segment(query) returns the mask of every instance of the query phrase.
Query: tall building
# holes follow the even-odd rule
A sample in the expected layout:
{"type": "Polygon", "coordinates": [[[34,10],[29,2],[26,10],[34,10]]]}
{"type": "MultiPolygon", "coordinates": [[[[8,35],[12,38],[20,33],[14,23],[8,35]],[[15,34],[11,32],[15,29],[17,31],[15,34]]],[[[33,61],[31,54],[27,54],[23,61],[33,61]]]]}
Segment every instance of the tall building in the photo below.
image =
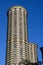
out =
{"type": "Polygon", "coordinates": [[[26,58],[25,55],[25,44],[28,40],[27,33],[27,12],[23,7],[19,6],[14,6],[16,7],[11,7],[8,11],[8,26],[7,39],[7,54],[6,61],[6,65],[18,65],[19,61],[20,63],[23,57],[24,60],[26,58]]]}
{"type": "Polygon", "coordinates": [[[37,48],[35,44],[28,44],[28,34],[27,34],[27,11],[23,7],[20,6],[15,6],[10,8],[10,9],[8,10],[7,43],[6,45],[7,48],[6,48],[6,65],[18,65],[20,61],[21,63],[22,59],[28,60],[30,62],[34,63],[37,62],[37,52],[36,52],[36,57],[34,56],[34,49],[35,49],[35,51],[36,51],[36,49],[37,48]],[[33,55],[33,59],[31,58],[32,57],[31,55],[33,55]],[[32,51],[33,51],[33,53],[31,54],[32,51]],[[32,46],[31,48],[29,47],[32,46]],[[36,61],[35,58],[36,58],[36,61]],[[31,48],[33,48],[31,49],[31,48]],[[36,48],[35,48],[36,47],[36,48]],[[30,55],[30,56],[29,56],[30,55]],[[32,59],[32,60],[31,60],[32,59]]]}
{"type": "Polygon", "coordinates": [[[33,62],[33,64],[36,63],[37,65],[38,61],[38,53],[37,48],[38,48],[37,44],[32,43],[28,42],[30,43],[26,43],[25,46],[25,56],[26,58],[25,59],[32,64],[33,62]]]}
{"type": "Polygon", "coordinates": [[[38,54],[37,50],[38,46],[37,45],[33,43],[29,43],[28,46],[28,58],[31,64],[32,63],[38,63],[38,55],[37,52],[38,54]]]}

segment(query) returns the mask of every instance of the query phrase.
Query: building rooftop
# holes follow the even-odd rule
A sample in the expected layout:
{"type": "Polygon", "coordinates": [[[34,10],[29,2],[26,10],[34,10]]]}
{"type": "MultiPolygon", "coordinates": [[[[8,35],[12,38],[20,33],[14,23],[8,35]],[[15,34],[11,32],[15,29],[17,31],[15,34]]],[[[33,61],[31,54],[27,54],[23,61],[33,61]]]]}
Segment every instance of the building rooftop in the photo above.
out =
{"type": "Polygon", "coordinates": [[[11,10],[15,8],[21,8],[25,10],[26,11],[27,11],[24,7],[20,6],[13,6],[11,7],[7,10],[11,10]]]}

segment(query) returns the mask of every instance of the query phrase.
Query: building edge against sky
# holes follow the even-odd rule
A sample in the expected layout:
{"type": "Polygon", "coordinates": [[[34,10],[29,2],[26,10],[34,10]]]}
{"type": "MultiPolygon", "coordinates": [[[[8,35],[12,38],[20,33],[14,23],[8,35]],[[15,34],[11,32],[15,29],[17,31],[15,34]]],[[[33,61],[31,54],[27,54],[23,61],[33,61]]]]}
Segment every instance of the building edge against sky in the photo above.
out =
{"type": "Polygon", "coordinates": [[[28,45],[28,40],[27,27],[27,13],[26,9],[20,6],[15,6],[11,7],[8,11],[8,27],[7,31],[8,29],[7,34],[7,46],[6,44],[7,48],[7,49],[6,53],[7,51],[6,56],[6,65],[18,65],[20,61],[21,63],[22,59],[28,60],[29,62],[33,63],[37,63],[38,62],[37,57],[37,45],[33,44],[34,43],[30,44],[30,42],[28,45]]]}

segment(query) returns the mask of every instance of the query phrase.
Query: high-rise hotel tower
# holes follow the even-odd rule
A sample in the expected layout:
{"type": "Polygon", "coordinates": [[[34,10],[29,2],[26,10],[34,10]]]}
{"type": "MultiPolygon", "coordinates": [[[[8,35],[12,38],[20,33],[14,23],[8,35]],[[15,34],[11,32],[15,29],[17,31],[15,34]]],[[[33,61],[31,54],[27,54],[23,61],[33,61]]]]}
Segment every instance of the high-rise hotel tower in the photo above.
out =
{"type": "MultiPolygon", "coordinates": [[[[31,61],[31,58],[29,55],[31,54],[28,54],[32,51],[30,51],[30,47],[26,45],[28,45],[28,41],[27,28],[27,12],[23,7],[19,6],[13,6],[15,7],[11,7],[8,11],[8,24],[7,29],[8,27],[7,32],[7,41],[6,48],[7,46],[6,53],[6,65],[18,65],[20,61],[21,63],[22,59],[26,59],[31,61]],[[29,60],[29,58],[30,57],[30,59],[30,60],[29,60]]],[[[33,60],[34,63],[37,59],[36,57],[36,60],[35,59],[34,60],[34,55],[32,60],[33,60]]],[[[33,46],[29,44],[30,46],[35,47],[33,46]]],[[[35,49],[34,52],[37,52],[35,49]]],[[[34,49],[34,48],[33,47],[33,49],[34,49]]],[[[34,53],[33,52],[33,54],[34,54],[34,53]]],[[[37,54],[36,53],[36,55],[37,55],[37,54]]]]}

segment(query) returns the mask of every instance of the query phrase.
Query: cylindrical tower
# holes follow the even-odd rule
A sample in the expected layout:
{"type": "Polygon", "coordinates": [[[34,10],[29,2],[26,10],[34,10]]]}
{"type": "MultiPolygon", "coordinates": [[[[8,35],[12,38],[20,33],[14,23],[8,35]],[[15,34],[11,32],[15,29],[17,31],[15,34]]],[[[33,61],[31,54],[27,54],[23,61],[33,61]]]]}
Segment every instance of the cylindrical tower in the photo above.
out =
{"type": "Polygon", "coordinates": [[[7,52],[6,61],[6,65],[18,65],[18,63],[23,59],[21,58],[25,59],[25,44],[28,40],[27,33],[27,21],[26,16],[27,18],[27,12],[23,7],[19,6],[13,6],[15,7],[11,7],[8,11],[8,26],[7,39],[7,52]]]}
{"type": "Polygon", "coordinates": [[[38,61],[38,55],[37,48],[38,46],[36,44],[30,43],[28,45],[28,58],[30,63],[36,63],[37,65],[38,61]]]}

